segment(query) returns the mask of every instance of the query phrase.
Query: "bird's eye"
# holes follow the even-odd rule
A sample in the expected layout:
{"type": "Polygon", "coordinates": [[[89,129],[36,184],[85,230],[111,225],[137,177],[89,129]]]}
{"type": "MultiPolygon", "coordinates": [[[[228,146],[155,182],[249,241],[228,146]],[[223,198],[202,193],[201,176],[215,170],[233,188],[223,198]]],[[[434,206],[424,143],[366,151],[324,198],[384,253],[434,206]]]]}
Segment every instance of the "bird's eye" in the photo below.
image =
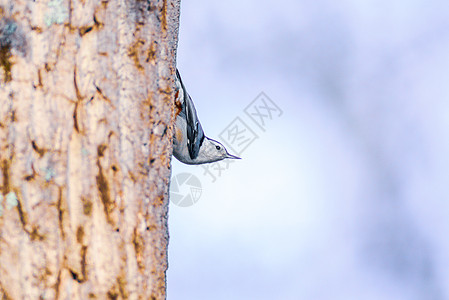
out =
{"type": "Polygon", "coordinates": [[[221,150],[221,147],[217,145],[216,148],[217,150],[221,150]]]}

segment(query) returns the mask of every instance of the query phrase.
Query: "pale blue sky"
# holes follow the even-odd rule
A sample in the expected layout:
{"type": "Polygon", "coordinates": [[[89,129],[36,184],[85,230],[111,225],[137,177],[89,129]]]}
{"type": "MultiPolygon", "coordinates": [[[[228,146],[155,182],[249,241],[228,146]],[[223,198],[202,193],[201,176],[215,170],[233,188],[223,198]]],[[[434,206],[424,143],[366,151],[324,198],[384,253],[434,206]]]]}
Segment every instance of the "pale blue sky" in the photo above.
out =
{"type": "Polygon", "coordinates": [[[203,188],[201,198],[194,206],[183,208],[170,204],[169,223],[170,227],[168,300],[265,299],[308,299],[439,300],[449,299],[449,103],[449,12],[446,1],[411,0],[407,1],[280,1],[207,1],[192,0],[182,2],[178,57],[178,66],[195,104],[206,134],[215,139],[236,117],[240,117],[260,137],[242,153],[243,160],[231,164],[214,183],[201,167],[183,165],[173,159],[173,175],[188,171],[199,178],[203,188]],[[244,114],[244,108],[263,90],[283,111],[283,115],[268,122],[264,133],[244,114]]]}

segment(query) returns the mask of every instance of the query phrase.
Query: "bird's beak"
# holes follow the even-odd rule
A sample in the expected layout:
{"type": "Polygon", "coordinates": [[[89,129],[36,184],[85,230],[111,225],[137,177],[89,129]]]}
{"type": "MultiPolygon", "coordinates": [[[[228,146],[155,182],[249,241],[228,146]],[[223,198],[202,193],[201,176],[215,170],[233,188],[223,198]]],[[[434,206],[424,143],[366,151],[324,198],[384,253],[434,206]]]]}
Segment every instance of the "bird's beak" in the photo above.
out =
{"type": "Polygon", "coordinates": [[[235,159],[242,159],[239,157],[235,156],[228,153],[227,154],[226,158],[235,159]]]}

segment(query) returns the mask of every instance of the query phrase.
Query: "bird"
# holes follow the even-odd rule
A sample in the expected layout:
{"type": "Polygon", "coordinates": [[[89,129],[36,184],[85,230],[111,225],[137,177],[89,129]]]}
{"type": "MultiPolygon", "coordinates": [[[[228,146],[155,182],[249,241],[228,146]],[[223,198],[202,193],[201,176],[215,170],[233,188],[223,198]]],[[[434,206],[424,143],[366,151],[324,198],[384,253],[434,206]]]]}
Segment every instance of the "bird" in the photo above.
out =
{"type": "Polygon", "coordinates": [[[175,113],[176,117],[174,129],[173,148],[173,154],[180,162],[191,165],[196,165],[216,162],[225,159],[241,159],[239,157],[229,154],[226,148],[219,142],[206,136],[199,120],[197,114],[194,104],[183,83],[178,69],[176,69],[176,75],[175,82],[177,90],[175,94],[175,113]]]}

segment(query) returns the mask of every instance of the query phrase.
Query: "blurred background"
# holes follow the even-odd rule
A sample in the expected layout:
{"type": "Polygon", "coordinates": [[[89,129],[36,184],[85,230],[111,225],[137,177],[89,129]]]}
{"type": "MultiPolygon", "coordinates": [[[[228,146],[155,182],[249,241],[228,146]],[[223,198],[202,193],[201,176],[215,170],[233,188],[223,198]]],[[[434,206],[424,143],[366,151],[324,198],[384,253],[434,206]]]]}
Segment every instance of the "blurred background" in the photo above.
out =
{"type": "Polygon", "coordinates": [[[234,143],[229,151],[242,156],[242,160],[206,166],[186,166],[173,159],[173,178],[184,173],[198,180],[172,183],[177,195],[190,195],[197,203],[170,203],[169,221],[170,231],[168,282],[168,300],[308,299],[439,300],[449,299],[449,8],[447,0],[350,0],[212,1],[182,1],[178,56],[178,67],[197,108],[198,114],[207,135],[224,143],[234,143]],[[238,128],[244,138],[230,135],[238,128]]]}

